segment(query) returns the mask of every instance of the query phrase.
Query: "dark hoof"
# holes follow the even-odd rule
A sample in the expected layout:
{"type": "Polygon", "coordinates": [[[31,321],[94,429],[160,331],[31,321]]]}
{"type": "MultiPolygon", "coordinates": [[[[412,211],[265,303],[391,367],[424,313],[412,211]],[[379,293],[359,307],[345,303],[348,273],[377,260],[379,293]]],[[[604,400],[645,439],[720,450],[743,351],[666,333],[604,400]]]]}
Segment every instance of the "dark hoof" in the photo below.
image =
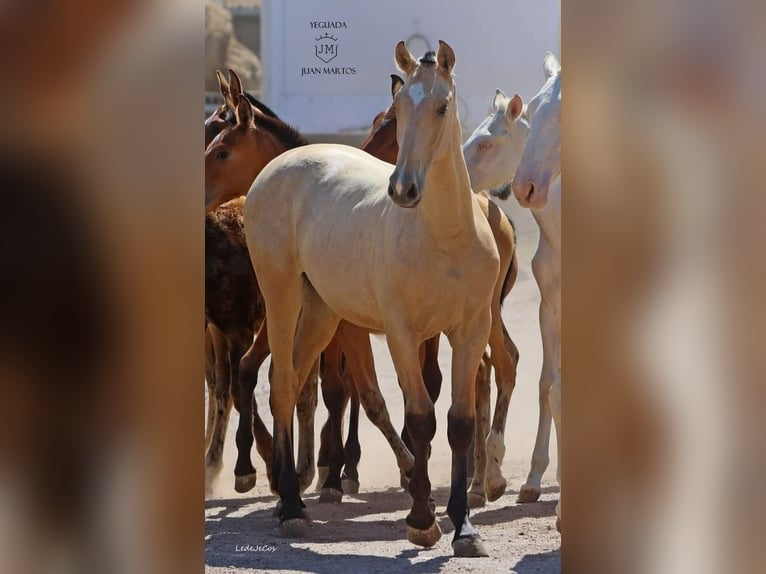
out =
{"type": "Polygon", "coordinates": [[[272,517],[277,518],[279,518],[281,514],[282,506],[282,501],[278,500],[273,511],[272,512],[272,517]]]}
{"type": "Polygon", "coordinates": [[[424,547],[429,548],[435,545],[441,537],[441,531],[438,524],[435,520],[430,528],[423,530],[417,529],[407,525],[407,540],[413,544],[424,547]]]}
{"type": "Polygon", "coordinates": [[[479,535],[478,534],[473,536],[467,536],[459,538],[452,542],[453,552],[455,557],[487,557],[488,553],[479,535]]]}
{"type": "Polygon", "coordinates": [[[296,518],[294,519],[288,519],[282,522],[279,527],[281,536],[288,538],[300,538],[305,537],[309,534],[310,522],[305,518],[296,518]]]}
{"type": "Polygon", "coordinates": [[[486,506],[486,497],[482,494],[472,492],[468,492],[468,504],[469,508],[480,508],[486,506]]]}
{"type": "Polygon", "coordinates": [[[239,493],[244,493],[248,492],[254,488],[256,484],[256,474],[254,471],[253,473],[241,476],[235,476],[235,491],[239,493]]]}
{"type": "Polygon", "coordinates": [[[494,485],[485,484],[485,489],[488,501],[492,502],[498,500],[504,493],[507,487],[507,483],[504,478],[501,482],[494,485]]]}
{"type": "Polygon", "coordinates": [[[538,501],[541,494],[541,490],[529,486],[523,485],[517,497],[517,503],[532,503],[538,501]]]}
{"type": "Polygon", "coordinates": [[[347,494],[355,495],[359,493],[359,486],[360,486],[358,481],[353,479],[342,479],[342,488],[344,493],[347,494]]]}
{"type": "Polygon", "coordinates": [[[322,488],[319,498],[319,503],[340,503],[342,500],[343,492],[336,489],[330,488],[322,488]]]}
{"type": "Polygon", "coordinates": [[[319,466],[321,467],[317,467],[317,479],[315,491],[321,491],[324,484],[329,474],[329,467],[323,466],[319,466]]]}

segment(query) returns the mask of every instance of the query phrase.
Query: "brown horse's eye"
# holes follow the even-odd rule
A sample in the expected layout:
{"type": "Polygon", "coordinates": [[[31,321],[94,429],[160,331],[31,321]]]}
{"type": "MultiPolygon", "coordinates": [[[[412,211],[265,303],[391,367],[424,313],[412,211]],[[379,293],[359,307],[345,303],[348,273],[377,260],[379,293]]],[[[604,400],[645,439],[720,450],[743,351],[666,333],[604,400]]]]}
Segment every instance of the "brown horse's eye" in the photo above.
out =
{"type": "Polygon", "coordinates": [[[216,158],[216,159],[223,160],[227,159],[230,155],[229,151],[223,150],[222,150],[217,153],[216,158]]]}
{"type": "Polygon", "coordinates": [[[446,114],[447,108],[447,104],[443,104],[437,111],[438,115],[441,116],[445,116],[446,114]]]}

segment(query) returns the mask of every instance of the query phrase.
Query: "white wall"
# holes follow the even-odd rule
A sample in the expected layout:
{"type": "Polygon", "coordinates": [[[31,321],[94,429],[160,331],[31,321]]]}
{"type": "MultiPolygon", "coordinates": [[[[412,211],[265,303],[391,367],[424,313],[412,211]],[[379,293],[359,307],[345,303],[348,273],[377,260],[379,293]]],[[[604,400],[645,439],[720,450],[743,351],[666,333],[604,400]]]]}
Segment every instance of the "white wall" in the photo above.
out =
{"type": "Polygon", "coordinates": [[[332,133],[342,131],[367,131],[374,116],[390,103],[390,74],[397,72],[394,62],[394,47],[399,40],[405,40],[415,56],[420,58],[428,47],[436,50],[439,38],[449,43],[455,51],[457,60],[455,72],[462,123],[466,132],[471,132],[487,113],[497,86],[510,94],[517,91],[526,99],[535,94],[543,80],[542,61],[547,49],[560,56],[560,2],[555,0],[264,0],[262,22],[263,95],[265,100],[283,118],[305,133],[332,133]],[[344,22],[346,27],[325,29],[311,27],[311,22],[344,22]],[[326,64],[317,57],[316,49],[327,50],[330,45],[329,52],[320,54],[326,59],[338,54],[326,64]],[[337,40],[316,40],[326,32],[337,40]]]}

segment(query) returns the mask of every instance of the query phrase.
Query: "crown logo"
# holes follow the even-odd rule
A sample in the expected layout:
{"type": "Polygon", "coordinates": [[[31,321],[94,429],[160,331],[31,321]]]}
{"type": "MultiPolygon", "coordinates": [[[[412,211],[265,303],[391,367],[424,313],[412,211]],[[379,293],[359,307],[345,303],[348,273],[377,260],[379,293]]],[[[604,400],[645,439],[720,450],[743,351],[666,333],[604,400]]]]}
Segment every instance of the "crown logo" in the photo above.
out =
{"type": "Polygon", "coordinates": [[[315,41],[319,41],[325,39],[331,40],[337,42],[338,40],[339,39],[333,36],[328,33],[325,33],[325,34],[315,39],[315,41]]]}

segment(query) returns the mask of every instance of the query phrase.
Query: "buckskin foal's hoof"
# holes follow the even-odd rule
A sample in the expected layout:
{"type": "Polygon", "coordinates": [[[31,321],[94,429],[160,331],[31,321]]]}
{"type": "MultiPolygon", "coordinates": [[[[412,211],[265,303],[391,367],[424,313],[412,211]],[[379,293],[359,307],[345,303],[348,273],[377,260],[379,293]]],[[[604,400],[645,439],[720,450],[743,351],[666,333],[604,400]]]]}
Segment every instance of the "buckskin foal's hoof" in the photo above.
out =
{"type": "Polygon", "coordinates": [[[342,499],[344,493],[342,491],[332,488],[322,488],[320,493],[319,500],[320,503],[340,503],[342,499]]]}
{"type": "Polygon", "coordinates": [[[459,538],[453,541],[452,544],[454,556],[459,557],[487,557],[488,553],[479,535],[478,534],[473,536],[467,536],[459,538]]]}
{"type": "Polygon", "coordinates": [[[424,547],[429,548],[435,545],[441,537],[442,533],[438,524],[435,520],[431,526],[424,530],[417,529],[407,525],[407,540],[413,544],[424,547]]]}
{"type": "Polygon", "coordinates": [[[531,486],[523,485],[521,488],[517,497],[517,503],[532,503],[537,502],[541,494],[541,490],[531,486]]]}
{"type": "Polygon", "coordinates": [[[359,493],[359,489],[360,485],[358,481],[353,479],[346,478],[342,480],[342,489],[345,494],[355,495],[359,493]]]}
{"type": "Polygon", "coordinates": [[[295,518],[293,519],[288,519],[281,522],[279,527],[281,536],[287,538],[300,538],[305,537],[309,534],[310,522],[307,518],[295,518]]]}
{"type": "Polygon", "coordinates": [[[235,476],[235,491],[239,493],[244,493],[248,492],[254,488],[256,484],[256,473],[255,472],[245,475],[239,476],[235,476]]]}

